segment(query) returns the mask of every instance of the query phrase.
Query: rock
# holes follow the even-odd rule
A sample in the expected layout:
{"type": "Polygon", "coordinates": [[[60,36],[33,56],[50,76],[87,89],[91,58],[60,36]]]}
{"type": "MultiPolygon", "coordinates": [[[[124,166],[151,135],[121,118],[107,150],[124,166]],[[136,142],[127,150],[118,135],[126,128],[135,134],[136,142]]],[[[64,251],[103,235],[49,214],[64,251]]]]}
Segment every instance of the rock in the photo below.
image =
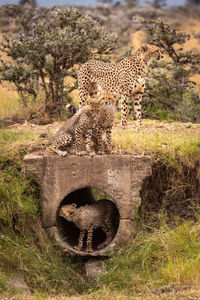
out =
{"type": "Polygon", "coordinates": [[[91,281],[95,283],[98,283],[98,280],[100,276],[101,276],[104,271],[104,265],[102,261],[101,260],[91,259],[85,263],[85,268],[86,276],[88,277],[89,281],[91,281]]]}
{"type": "Polygon", "coordinates": [[[30,294],[31,296],[31,292],[27,284],[24,279],[23,275],[21,273],[17,272],[15,272],[7,283],[8,288],[13,289],[14,289],[20,294],[29,296],[30,294]]]}

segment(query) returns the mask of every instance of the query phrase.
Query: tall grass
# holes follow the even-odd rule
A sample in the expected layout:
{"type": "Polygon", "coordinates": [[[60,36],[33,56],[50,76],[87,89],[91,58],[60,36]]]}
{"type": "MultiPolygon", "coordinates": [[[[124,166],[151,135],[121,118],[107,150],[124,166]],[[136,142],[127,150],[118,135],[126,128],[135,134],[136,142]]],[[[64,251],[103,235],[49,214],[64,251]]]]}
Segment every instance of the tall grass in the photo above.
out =
{"type": "Polygon", "coordinates": [[[38,188],[34,182],[26,177],[23,172],[23,157],[27,151],[28,144],[34,137],[34,133],[21,130],[22,131],[0,130],[0,167],[1,171],[0,176],[0,275],[0,288],[2,292],[6,290],[6,281],[13,273],[17,271],[23,274],[26,281],[33,292],[51,293],[55,294],[61,292],[67,295],[79,293],[85,289],[87,285],[82,272],[81,264],[72,262],[71,258],[64,255],[62,250],[58,245],[54,245],[49,239],[41,225],[39,195],[38,188]]]}
{"type": "Polygon", "coordinates": [[[6,87],[4,87],[0,85],[0,117],[4,117],[3,118],[7,117],[12,114],[17,113],[21,105],[20,104],[19,97],[16,91],[10,90],[8,90],[8,86],[6,87]]]}
{"type": "Polygon", "coordinates": [[[200,276],[199,272],[200,264],[200,258],[199,254],[200,250],[200,240],[199,225],[190,222],[186,222],[183,224],[178,226],[174,229],[171,229],[166,225],[161,228],[150,233],[140,232],[133,242],[132,240],[127,247],[119,249],[115,256],[110,259],[106,264],[106,272],[101,279],[101,286],[109,286],[109,289],[116,292],[125,291],[126,294],[133,295],[139,292],[149,292],[156,288],[164,286],[174,286],[181,287],[185,286],[189,288],[194,287],[198,288],[200,284],[200,276]]]}

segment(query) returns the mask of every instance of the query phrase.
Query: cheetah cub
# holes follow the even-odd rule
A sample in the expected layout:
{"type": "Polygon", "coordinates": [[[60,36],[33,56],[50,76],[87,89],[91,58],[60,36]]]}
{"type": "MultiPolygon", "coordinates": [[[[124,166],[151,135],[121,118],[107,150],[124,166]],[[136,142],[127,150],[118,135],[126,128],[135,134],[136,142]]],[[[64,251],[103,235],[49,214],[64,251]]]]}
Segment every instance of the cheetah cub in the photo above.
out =
{"type": "Polygon", "coordinates": [[[73,116],[57,131],[55,135],[51,140],[51,144],[50,149],[56,153],[62,156],[66,156],[68,151],[62,151],[60,148],[67,146],[75,147],[76,154],[80,155],[86,153],[82,151],[83,145],[87,144],[86,145],[86,150],[88,154],[93,154],[91,147],[91,142],[92,130],[97,127],[101,105],[99,99],[91,99],[90,104],[86,106],[81,109],[73,116]]]}
{"type": "Polygon", "coordinates": [[[98,250],[104,247],[109,243],[110,243],[114,235],[114,223],[115,213],[114,208],[112,202],[106,199],[103,199],[89,205],[82,206],[77,208],[77,206],[75,203],[62,206],[60,210],[60,216],[65,218],[66,220],[75,223],[76,227],[80,229],[80,233],[78,241],[78,245],[73,248],[79,251],[83,248],[83,242],[86,231],[87,233],[86,248],[86,252],[92,252],[93,250],[92,245],[93,231],[98,228],[102,228],[106,235],[106,240],[98,246],[98,250]]]}
{"type": "Polygon", "coordinates": [[[59,129],[51,141],[51,150],[58,154],[62,156],[66,156],[68,151],[62,151],[60,148],[67,146],[74,148],[77,155],[82,155],[88,153],[93,156],[96,151],[99,154],[103,154],[103,136],[106,132],[106,149],[107,153],[111,153],[111,131],[113,126],[114,120],[114,107],[111,105],[104,105],[104,99],[105,95],[101,94],[94,98],[90,99],[90,104],[82,108],[59,129]],[[92,148],[92,141],[94,145],[95,152],[92,148]],[[86,152],[81,150],[86,146],[86,152]]]}
{"type": "Polygon", "coordinates": [[[102,102],[105,103],[106,100],[108,104],[104,104],[102,106],[99,113],[99,117],[97,125],[93,130],[92,133],[92,140],[94,144],[96,147],[95,149],[98,154],[103,154],[103,153],[105,149],[107,153],[111,153],[112,146],[112,142],[111,135],[114,122],[114,117],[115,109],[113,104],[112,103],[112,98],[111,98],[107,95],[100,95],[101,99],[102,102]],[[106,134],[106,140],[105,147],[106,147],[104,150],[103,135],[106,134]]]}

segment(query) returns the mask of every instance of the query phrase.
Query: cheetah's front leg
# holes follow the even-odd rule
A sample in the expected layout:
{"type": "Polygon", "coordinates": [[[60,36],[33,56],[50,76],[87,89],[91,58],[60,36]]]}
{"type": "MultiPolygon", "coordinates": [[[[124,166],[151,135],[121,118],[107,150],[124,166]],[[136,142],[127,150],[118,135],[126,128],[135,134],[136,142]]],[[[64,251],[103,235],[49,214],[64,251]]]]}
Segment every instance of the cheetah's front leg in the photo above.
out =
{"type": "Polygon", "coordinates": [[[106,152],[110,154],[112,149],[111,140],[112,127],[110,127],[106,129],[106,149],[107,147],[106,152]]]}
{"type": "Polygon", "coordinates": [[[78,245],[74,247],[75,250],[80,251],[82,249],[83,245],[83,239],[86,231],[85,230],[81,230],[80,233],[79,238],[78,245]]]}
{"type": "Polygon", "coordinates": [[[92,149],[92,135],[93,131],[92,129],[88,129],[86,135],[86,146],[87,154],[88,152],[90,156],[94,156],[95,154],[95,153],[92,149]]]}
{"type": "Polygon", "coordinates": [[[92,252],[93,251],[92,246],[92,242],[93,232],[93,228],[90,228],[88,231],[87,239],[86,248],[86,252],[92,252]]]}
{"type": "Polygon", "coordinates": [[[79,125],[76,126],[75,133],[75,145],[76,153],[77,155],[81,155],[86,154],[81,151],[84,144],[84,135],[85,137],[87,130],[88,132],[89,121],[84,117],[82,117],[81,116],[79,125]]]}
{"type": "Polygon", "coordinates": [[[103,132],[101,128],[97,128],[96,130],[97,140],[97,148],[98,154],[101,154],[99,155],[103,154],[103,132]]]}

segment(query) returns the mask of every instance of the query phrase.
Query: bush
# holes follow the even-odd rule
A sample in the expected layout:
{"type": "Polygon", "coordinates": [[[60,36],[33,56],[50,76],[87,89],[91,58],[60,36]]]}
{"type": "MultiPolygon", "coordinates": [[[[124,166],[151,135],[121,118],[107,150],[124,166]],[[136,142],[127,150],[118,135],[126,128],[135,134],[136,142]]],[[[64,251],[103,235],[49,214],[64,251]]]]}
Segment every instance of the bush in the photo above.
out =
{"type": "Polygon", "coordinates": [[[149,35],[149,42],[159,47],[169,56],[170,60],[152,63],[147,76],[146,92],[143,98],[144,106],[146,110],[144,114],[148,117],[152,116],[159,118],[161,111],[161,115],[166,115],[166,119],[171,119],[180,120],[185,122],[189,121],[196,122],[200,122],[200,116],[198,112],[200,108],[200,101],[196,87],[195,88],[196,83],[189,78],[194,75],[200,73],[200,54],[195,54],[190,51],[184,51],[183,46],[186,41],[190,39],[190,35],[179,31],[175,28],[161,21],[140,18],[136,20],[142,24],[149,35]]]}
{"type": "Polygon", "coordinates": [[[34,23],[31,29],[20,33],[14,37],[4,38],[0,46],[1,51],[5,52],[7,56],[11,58],[9,62],[1,59],[2,65],[0,68],[0,80],[13,82],[21,96],[25,107],[27,104],[27,99],[31,96],[34,101],[37,96],[39,91],[42,87],[45,93],[45,110],[49,113],[55,113],[60,114],[64,101],[67,97],[67,91],[64,80],[67,75],[75,75],[72,69],[75,64],[83,63],[89,59],[93,48],[99,55],[108,54],[113,47],[114,37],[110,35],[100,26],[88,17],[83,17],[77,9],[72,8],[68,8],[63,11],[57,10],[54,22],[49,23],[41,22],[34,23]]]}

